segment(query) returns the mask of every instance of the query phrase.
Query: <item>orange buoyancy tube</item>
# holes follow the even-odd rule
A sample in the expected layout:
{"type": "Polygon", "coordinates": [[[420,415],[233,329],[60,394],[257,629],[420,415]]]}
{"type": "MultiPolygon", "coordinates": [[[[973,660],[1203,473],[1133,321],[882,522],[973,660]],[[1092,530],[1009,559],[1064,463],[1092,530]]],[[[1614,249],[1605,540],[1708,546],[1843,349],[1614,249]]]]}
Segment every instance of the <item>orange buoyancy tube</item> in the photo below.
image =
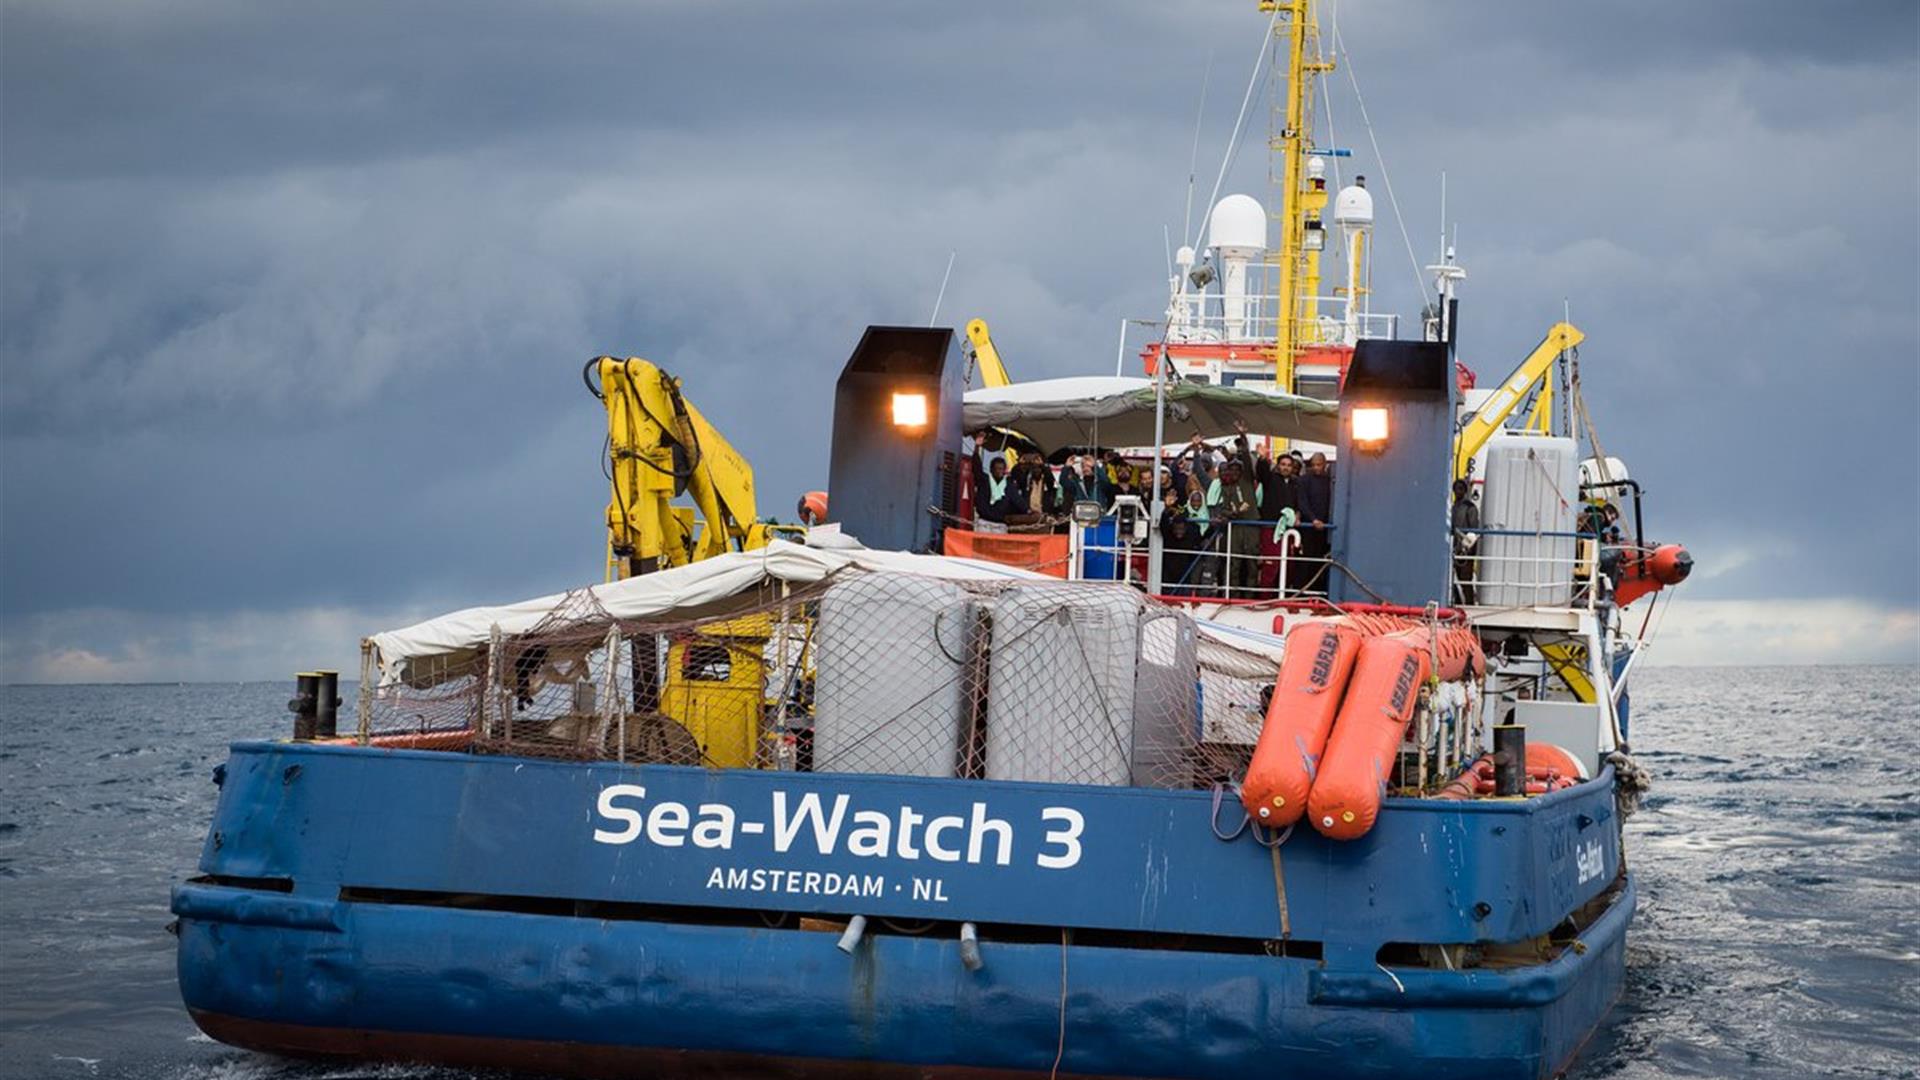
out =
{"type": "Polygon", "coordinates": [[[1298,624],[1288,633],[1282,664],[1261,732],[1241,787],[1241,800],[1254,823],[1279,829],[1296,822],[1306,808],[1308,794],[1364,638],[1361,631],[1341,619],[1298,624]]]}
{"type": "Polygon", "coordinates": [[[1386,782],[1419,701],[1420,689],[1436,673],[1443,681],[1483,675],[1485,662],[1476,635],[1459,625],[1440,630],[1437,640],[1431,627],[1417,625],[1406,630],[1365,639],[1308,798],[1308,818],[1316,830],[1332,839],[1353,840],[1371,830],[1384,797],[1386,782]]]}

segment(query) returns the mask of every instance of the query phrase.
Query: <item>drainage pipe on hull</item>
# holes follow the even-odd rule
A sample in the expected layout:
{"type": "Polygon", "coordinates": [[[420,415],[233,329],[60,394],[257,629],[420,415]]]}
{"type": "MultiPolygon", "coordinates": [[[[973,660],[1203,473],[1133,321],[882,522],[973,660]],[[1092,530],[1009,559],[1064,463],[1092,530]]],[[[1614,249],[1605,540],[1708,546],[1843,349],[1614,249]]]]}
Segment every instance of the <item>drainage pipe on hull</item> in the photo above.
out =
{"type": "Polygon", "coordinates": [[[862,915],[855,915],[850,918],[846,928],[837,943],[837,948],[844,953],[852,955],[864,937],[868,919],[862,915]]]}
{"type": "Polygon", "coordinates": [[[976,926],[973,922],[961,922],[959,931],[960,955],[964,967],[971,972],[978,972],[983,966],[983,960],[981,955],[976,926]]]}

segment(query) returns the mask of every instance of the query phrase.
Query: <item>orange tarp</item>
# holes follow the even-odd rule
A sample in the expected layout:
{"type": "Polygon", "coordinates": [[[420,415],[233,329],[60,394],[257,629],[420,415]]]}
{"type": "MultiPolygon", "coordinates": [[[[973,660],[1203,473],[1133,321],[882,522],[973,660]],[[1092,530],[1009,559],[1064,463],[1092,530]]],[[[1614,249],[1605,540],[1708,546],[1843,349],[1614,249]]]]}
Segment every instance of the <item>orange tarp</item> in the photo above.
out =
{"type": "Polygon", "coordinates": [[[945,530],[943,555],[981,559],[1030,570],[1064,579],[1068,576],[1069,538],[1066,534],[1043,533],[981,533],[949,527],[945,530]]]}

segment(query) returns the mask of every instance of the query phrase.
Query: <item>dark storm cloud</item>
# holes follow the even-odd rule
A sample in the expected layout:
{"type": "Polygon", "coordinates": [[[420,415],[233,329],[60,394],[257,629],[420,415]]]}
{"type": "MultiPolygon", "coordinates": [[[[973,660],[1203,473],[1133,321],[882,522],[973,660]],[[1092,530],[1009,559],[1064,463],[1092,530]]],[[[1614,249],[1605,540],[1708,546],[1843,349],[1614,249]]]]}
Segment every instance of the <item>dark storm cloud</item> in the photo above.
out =
{"type": "MultiPolygon", "coordinates": [[[[1200,167],[1203,202],[1260,33],[1249,5],[557,4],[159,4],[11,3],[0,36],[0,360],[0,615],[34,630],[0,642],[0,675],[51,670],[34,656],[109,653],[137,632],[110,627],[176,613],[428,610],[555,590],[599,575],[600,415],[577,381],[580,362],[600,350],[645,354],[686,377],[691,395],[759,467],[763,512],[788,514],[797,493],[824,480],[830,381],[866,322],[924,322],[949,251],[960,253],[941,319],[985,314],[1022,378],[1110,370],[1119,320],[1162,307],[1163,224],[1179,232],[1193,110],[1209,55],[1214,63],[1200,167]]],[[[1440,169],[1469,272],[1464,322],[1468,361],[1496,378],[1571,301],[1601,435],[1655,494],[1658,532],[1694,544],[1703,599],[1848,598],[1910,610],[1915,604],[1916,380],[1916,7],[1891,5],[1349,3],[1338,14],[1421,263],[1436,247],[1440,169]]],[[[1385,200],[1375,254],[1379,307],[1413,314],[1422,298],[1385,200]]],[[[1338,139],[1383,187],[1343,69],[1330,81],[1338,139]]],[[[1228,189],[1264,187],[1257,122],[1228,189]]],[[[227,641],[222,663],[264,663],[227,641]]]]}

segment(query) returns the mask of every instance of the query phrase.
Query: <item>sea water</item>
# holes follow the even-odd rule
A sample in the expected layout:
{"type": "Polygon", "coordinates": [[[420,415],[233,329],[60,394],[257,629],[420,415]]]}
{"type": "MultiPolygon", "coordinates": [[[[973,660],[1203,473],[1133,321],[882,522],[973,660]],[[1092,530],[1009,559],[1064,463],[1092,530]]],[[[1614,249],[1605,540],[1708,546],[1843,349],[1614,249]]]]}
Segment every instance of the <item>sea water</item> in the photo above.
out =
{"type": "MultiPolygon", "coordinates": [[[[1656,783],[1642,810],[1628,823],[1628,858],[1640,881],[1641,908],[1630,932],[1624,996],[1576,1063],[1572,1077],[1920,1077],[1920,667],[1649,669],[1634,674],[1632,742],[1656,783]]],[[[0,1077],[214,1080],[380,1077],[389,1080],[461,1080],[486,1074],[412,1066],[346,1066],[294,1062],[225,1047],[199,1035],[178,1001],[168,888],[193,872],[215,802],[211,773],[231,740],[284,735],[291,682],[275,684],[0,687],[0,1077]]]]}

